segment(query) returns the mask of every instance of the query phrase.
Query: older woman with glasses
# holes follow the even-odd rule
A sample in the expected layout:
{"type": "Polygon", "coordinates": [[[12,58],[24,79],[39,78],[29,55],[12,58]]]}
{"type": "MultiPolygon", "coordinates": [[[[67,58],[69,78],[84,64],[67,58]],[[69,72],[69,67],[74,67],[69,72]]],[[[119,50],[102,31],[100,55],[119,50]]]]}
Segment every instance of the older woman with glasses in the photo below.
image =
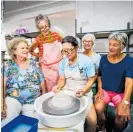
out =
{"type": "MultiPolygon", "coordinates": [[[[82,45],[84,50],[83,54],[87,55],[91,60],[95,68],[95,74],[96,72],[95,77],[95,81],[97,78],[98,72],[100,60],[101,58],[101,56],[93,51],[93,47],[95,43],[95,39],[96,39],[94,35],[92,34],[87,34],[83,36],[82,39],[82,45]]],[[[89,121],[88,125],[90,126],[90,129],[88,130],[93,131],[96,129],[97,121],[97,117],[94,105],[93,104],[90,112],[90,114],[88,114],[89,121]]],[[[92,87],[93,96],[95,96],[97,91],[96,86],[97,88],[97,86],[96,82],[95,82],[92,87]]]]}
{"type": "Polygon", "coordinates": [[[62,37],[56,32],[49,31],[51,26],[49,18],[40,14],[40,15],[37,16],[35,20],[37,28],[39,29],[40,33],[33,42],[30,48],[30,53],[34,56],[38,58],[39,58],[40,64],[43,72],[45,76],[46,81],[47,89],[48,92],[52,90],[52,87],[56,85],[59,73],[58,75],[58,65],[62,58],[61,49],[61,43],[62,37]],[[34,52],[34,51],[37,47],[39,50],[39,54],[34,52]]]}
{"type": "Polygon", "coordinates": [[[1,97],[2,97],[2,102],[1,106],[2,106],[1,114],[2,120],[1,125],[3,126],[19,115],[21,113],[28,116],[32,116],[35,112],[33,102],[34,104],[35,99],[41,95],[42,94],[46,93],[46,89],[45,80],[43,75],[38,67],[34,61],[28,58],[29,52],[29,46],[27,41],[23,38],[14,38],[14,39],[10,41],[8,45],[9,55],[11,56],[11,60],[7,61],[2,70],[4,74],[2,76],[2,84],[4,81],[1,91],[3,93],[1,97]]]}
{"type": "MultiPolygon", "coordinates": [[[[88,109],[89,112],[93,103],[92,99],[92,95],[93,96],[91,88],[95,80],[95,69],[91,61],[91,59],[85,55],[81,54],[78,53],[78,43],[76,39],[74,37],[70,36],[66,36],[62,41],[63,53],[66,55],[60,63],[59,68],[59,80],[57,86],[54,87],[55,90],[56,88],[56,92],[60,91],[62,89],[73,91],[74,91],[77,97],[81,97],[85,95],[85,94],[88,95],[88,103],[89,106],[88,109]]],[[[93,132],[92,130],[91,132],[93,132]]]]}
{"type": "MultiPolygon", "coordinates": [[[[96,71],[96,79],[97,77],[99,66],[100,61],[101,57],[100,55],[93,51],[93,47],[95,43],[95,39],[96,39],[94,35],[92,34],[87,34],[83,36],[82,39],[82,43],[84,50],[83,54],[87,55],[90,59],[91,59],[96,71]]],[[[94,95],[96,94],[96,84],[97,83],[93,84],[93,86],[92,90],[94,95]]]]}
{"type": "Polygon", "coordinates": [[[133,76],[132,71],[132,61],[131,57],[128,56],[122,52],[125,47],[126,47],[128,39],[126,34],[124,33],[113,33],[109,35],[109,51],[108,55],[102,56],[100,63],[98,79],[98,92],[95,97],[95,106],[98,118],[98,123],[100,126],[103,132],[105,131],[104,125],[105,121],[105,116],[104,111],[106,104],[112,103],[112,104],[116,109],[116,114],[115,121],[116,127],[114,131],[115,132],[119,131],[120,132],[121,132],[127,122],[130,118],[130,98],[132,91],[133,82],[132,80],[133,76]]]}

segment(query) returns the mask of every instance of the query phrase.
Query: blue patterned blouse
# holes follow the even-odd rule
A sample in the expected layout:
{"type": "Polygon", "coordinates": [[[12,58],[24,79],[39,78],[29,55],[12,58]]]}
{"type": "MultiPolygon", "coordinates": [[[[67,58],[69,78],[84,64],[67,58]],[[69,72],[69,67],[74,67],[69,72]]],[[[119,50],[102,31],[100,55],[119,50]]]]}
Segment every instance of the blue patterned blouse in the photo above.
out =
{"type": "Polygon", "coordinates": [[[41,89],[40,85],[43,80],[44,82],[44,77],[41,71],[37,66],[35,61],[31,60],[29,61],[29,65],[27,69],[20,69],[16,63],[12,60],[8,60],[10,61],[6,62],[4,70],[4,75],[6,78],[7,79],[6,84],[6,95],[12,97],[12,98],[16,98],[20,103],[25,104],[30,103],[34,103],[34,101],[37,97],[41,95],[41,89]]]}

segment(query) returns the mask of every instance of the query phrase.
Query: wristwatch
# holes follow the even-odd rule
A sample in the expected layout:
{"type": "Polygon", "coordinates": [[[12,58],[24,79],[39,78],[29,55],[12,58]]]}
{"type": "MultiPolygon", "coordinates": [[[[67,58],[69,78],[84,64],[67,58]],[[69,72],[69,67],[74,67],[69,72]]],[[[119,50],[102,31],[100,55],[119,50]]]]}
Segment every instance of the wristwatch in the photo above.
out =
{"type": "Polygon", "coordinates": [[[130,105],[129,101],[125,100],[121,101],[126,105],[130,105]]]}

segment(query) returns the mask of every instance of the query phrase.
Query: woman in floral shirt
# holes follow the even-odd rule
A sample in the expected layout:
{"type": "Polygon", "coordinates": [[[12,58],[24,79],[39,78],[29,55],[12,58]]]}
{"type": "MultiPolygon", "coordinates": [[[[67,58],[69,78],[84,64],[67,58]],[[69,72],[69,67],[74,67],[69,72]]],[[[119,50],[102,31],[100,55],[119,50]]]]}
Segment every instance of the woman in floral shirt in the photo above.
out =
{"type": "Polygon", "coordinates": [[[28,43],[25,39],[21,38],[14,38],[14,39],[10,41],[8,49],[9,51],[9,55],[11,55],[12,59],[7,62],[6,63],[4,69],[4,76],[2,76],[2,79],[4,79],[4,83],[6,98],[2,97],[2,120],[2,126],[3,126],[20,114],[21,111],[23,115],[24,114],[29,116],[33,116],[31,115],[34,111],[33,104],[36,98],[45,93],[46,89],[45,82],[43,75],[38,67],[37,68],[36,62],[27,58],[29,53],[28,47],[28,43]]]}

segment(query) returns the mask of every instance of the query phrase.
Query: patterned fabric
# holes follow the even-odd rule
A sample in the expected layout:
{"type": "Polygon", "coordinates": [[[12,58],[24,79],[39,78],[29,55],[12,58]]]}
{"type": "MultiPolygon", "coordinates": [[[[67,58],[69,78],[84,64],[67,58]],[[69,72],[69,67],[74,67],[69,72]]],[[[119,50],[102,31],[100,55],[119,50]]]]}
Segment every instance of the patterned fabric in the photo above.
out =
{"type": "MultiPolygon", "coordinates": [[[[6,84],[6,92],[7,96],[9,96],[17,99],[20,103],[24,104],[29,103],[33,103],[36,98],[41,95],[41,89],[40,85],[41,83],[44,79],[43,75],[40,70],[37,66],[35,62],[32,60],[29,61],[29,65],[27,69],[20,69],[16,63],[12,60],[10,60],[5,64],[4,75],[7,79],[6,84]]],[[[3,68],[2,69],[3,71],[3,68]]]]}
{"type": "Polygon", "coordinates": [[[58,67],[60,60],[61,62],[62,56],[60,48],[61,43],[58,41],[54,41],[56,42],[52,42],[54,43],[52,44],[47,43],[43,45],[43,56],[41,60],[40,58],[40,61],[42,65],[42,67],[41,67],[43,72],[45,76],[46,83],[48,92],[50,92],[55,85],[57,85],[58,77],[59,77],[58,68],[58,67]]]}
{"type": "Polygon", "coordinates": [[[48,43],[52,43],[57,40],[60,42],[61,42],[62,38],[61,37],[58,33],[54,32],[49,32],[49,34],[47,35],[45,35],[42,33],[36,37],[36,40],[38,44],[39,52],[39,56],[42,57],[43,53],[43,44],[48,43]]]}

